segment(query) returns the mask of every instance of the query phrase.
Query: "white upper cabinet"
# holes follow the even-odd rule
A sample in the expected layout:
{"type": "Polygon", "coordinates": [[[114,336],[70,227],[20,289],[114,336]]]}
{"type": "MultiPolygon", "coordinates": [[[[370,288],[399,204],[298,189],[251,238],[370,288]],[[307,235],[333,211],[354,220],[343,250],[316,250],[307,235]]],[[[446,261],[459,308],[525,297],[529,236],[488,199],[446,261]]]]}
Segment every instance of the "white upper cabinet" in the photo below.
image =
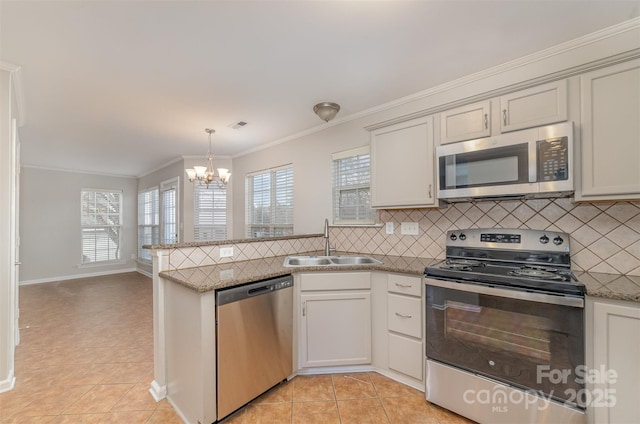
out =
{"type": "Polygon", "coordinates": [[[561,80],[501,96],[499,100],[500,110],[500,132],[506,132],[566,121],[568,113],[567,102],[567,80],[561,80]]]}
{"type": "Polygon", "coordinates": [[[445,111],[440,114],[441,136],[440,143],[445,144],[460,141],[486,137],[491,135],[491,102],[488,100],[482,102],[471,104],[445,111]]]}
{"type": "Polygon", "coordinates": [[[371,132],[371,203],[373,208],[427,207],[436,205],[435,194],[435,173],[433,127],[433,118],[429,116],[419,118],[377,129],[371,132]]]}
{"type": "Polygon", "coordinates": [[[560,80],[507,94],[500,97],[467,105],[441,112],[440,117],[441,132],[440,137],[440,144],[444,144],[487,137],[507,132],[565,121],[568,119],[568,99],[567,80],[560,80]]]}
{"type": "Polygon", "coordinates": [[[575,197],[577,201],[640,199],[640,60],[634,60],[616,65],[600,69],[581,75],[581,100],[582,140],[579,161],[581,165],[580,181],[577,186],[575,197]]]}

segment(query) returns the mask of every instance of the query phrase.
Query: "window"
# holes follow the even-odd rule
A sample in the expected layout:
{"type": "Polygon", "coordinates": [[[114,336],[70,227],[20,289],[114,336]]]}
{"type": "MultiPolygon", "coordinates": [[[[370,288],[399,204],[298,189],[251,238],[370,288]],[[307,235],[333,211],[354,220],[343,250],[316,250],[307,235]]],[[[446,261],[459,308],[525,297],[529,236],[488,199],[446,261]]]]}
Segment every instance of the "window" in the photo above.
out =
{"type": "Polygon", "coordinates": [[[177,178],[161,183],[160,189],[160,200],[161,204],[160,217],[161,225],[160,238],[162,244],[173,244],[179,242],[178,215],[177,202],[179,181],[177,178]]]}
{"type": "Polygon", "coordinates": [[[333,224],[373,224],[375,220],[375,212],[370,206],[370,163],[369,146],[332,154],[333,191],[333,224]]]}
{"type": "Polygon", "coordinates": [[[284,167],[277,168],[248,175],[246,181],[247,205],[246,210],[247,236],[251,238],[258,237],[269,237],[293,234],[293,167],[289,165],[284,167]]]}
{"type": "Polygon", "coordinates": [[[226,187],[220,188],[215,184],[209,186],[209,187],[197,185],[194,188],[194,241],[223,240],[227,239],[227,194],[226,187]]]}
{"type": "Polygon", "coordinates": [[[138,193],[138,258],[142,261],[151,261],[151,252],[147,249],[142,248],[143,245],[148,245],[159,244],[159,192],[158,188],[153,188],[138,193]]]}
{"type": "Polygon", "coordinates": [[[81,189],[81,233],[82,255],[81,263],[86,264],[99,262],[120,260],[121,228],[122,214],[121,208],[122,202],[122,191],[81,189]]]}

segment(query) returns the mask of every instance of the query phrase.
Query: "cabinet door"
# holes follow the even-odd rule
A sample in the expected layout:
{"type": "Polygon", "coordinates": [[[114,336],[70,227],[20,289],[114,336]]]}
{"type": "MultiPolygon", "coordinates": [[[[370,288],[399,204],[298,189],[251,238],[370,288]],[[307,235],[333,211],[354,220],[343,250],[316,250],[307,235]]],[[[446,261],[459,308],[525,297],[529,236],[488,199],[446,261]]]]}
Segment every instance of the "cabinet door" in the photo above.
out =
{"type": "Polygon", "coordinates": [[[488,100],[481,102],[472,104],[445,111],[440,114],[441,130],[440,144],[445,144],[453,142],[468,140],[490,136],[491,134],[491,117],[490,113],[491,109],[491,102],[488,100]]]}
{"type": "Polygon", "coordinates": [[[593,375],[600,377],[598,382],[589,391],[592,399],[591,412],[596,423],[640,423],[640,404],[638,396],[640,389],[640,305],[630,304],[628,306],[595,300],[593,304],[593,323],[594,327],[593,341],[593,375]],[[615,372],[615,376],[604,373],[615,372]],[[609,401],[614,402],[607,407],[609,401]]]}
{"type": "Polygon", "coordinates": [[[568,113],[567,102],[567,80],[561,80],[505,95],[500,97],[500,112],[501,132],[505,132],[560,122],[567,120],[568,113]]]}
{"type": "Polygon", "coordinates": [[[371,203],[373,208],[435,206],[434,169],[435,171],[432,117],[425,117],[374,130],[371,134],[371,203]]]}
{"type": "Polygon", "coordinates": [[[640,199],[640,60],[635,60],[587,73],[581,76],[582,137],[580,162],[581,166],[581,181],[576,190],[576,200],[591,200],[640,199]]]}
{"type": "Polygon", "coordinates": [[[335,293],[327,293],[305,294],[301,295],[301,329],[300,362],[302,367],[335,366],[342,365],[371,364],[371,297],[369,292],[335,293]]]}

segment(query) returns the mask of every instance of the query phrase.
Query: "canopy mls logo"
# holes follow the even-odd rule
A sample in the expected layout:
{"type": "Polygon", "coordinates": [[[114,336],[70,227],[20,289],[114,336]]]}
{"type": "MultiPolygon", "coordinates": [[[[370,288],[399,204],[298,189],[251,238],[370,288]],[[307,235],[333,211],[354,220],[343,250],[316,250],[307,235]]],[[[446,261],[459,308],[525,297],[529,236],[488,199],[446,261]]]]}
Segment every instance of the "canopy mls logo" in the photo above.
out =
{"type": "Polygon", "coordinates": [[[553,390],[546,393],[540,390],[519,390],[497,384],[489,389],[468,389],[463,394],[463,402],[472,405],[482,405],[491,406],[492,413],[504,413],[509,412],[509,407],[515,405],[524,405],[525,409],[535,408],[540,411],[546,410],[553,398],[558,402],[564,399],[564,406],[573,407],[578,405],[586,407],[612,407],[616,405],[616,389],[610,386],[617,383],[618,373],[614,370],[601,366],[596,369],[590,369],[584,365],[577,366],[574,370],[568,369],[553,369],[548,365],[537,365],[536,384],[543,384],[547,381],[554,385],[566,385],[572,381],[583,388],[566,388],[560,394],[553,390]],[[594,388],[588,389],[581,386],[585,384],[602,384],[607,388],[594,388]]]}

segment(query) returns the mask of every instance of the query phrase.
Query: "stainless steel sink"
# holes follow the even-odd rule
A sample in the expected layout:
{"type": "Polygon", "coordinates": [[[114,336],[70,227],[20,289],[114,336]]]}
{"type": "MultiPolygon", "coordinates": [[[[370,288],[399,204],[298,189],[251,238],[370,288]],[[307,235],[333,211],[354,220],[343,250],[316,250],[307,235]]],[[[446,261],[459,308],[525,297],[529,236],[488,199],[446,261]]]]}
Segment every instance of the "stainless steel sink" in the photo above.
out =
{"type": "Polygon", "coordinates": [[[284,267],[304,267],[327,266],[343,266],[356,265],[381,264],[382,262],[367,256],[288,256],[284,262],[284,267]]]}
{"type": "Polygon", "coordinates": [[[285,260],[285,266],[293,267],[304,266],[316,266],[331,265],[332,263],[328,257],[287,257],[285,260]]]}

